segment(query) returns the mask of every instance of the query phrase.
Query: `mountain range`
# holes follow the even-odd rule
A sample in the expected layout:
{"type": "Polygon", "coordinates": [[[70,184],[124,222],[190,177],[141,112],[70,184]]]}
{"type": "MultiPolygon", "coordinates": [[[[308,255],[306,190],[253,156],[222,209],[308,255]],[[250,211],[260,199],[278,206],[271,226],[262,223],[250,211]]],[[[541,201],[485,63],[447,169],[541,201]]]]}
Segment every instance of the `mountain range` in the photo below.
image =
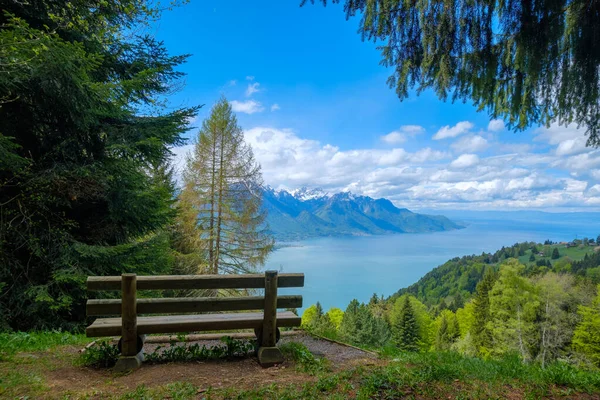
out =
{"type": "Polygon", "coordinates": [[[418,233],[442,231],[464,228],[462,226],[441,215],[428,215],[415,213],[405,208],[398,208],[385,198],[376,199],[366,196],[356,195],[350,192],[342,192],[331,195],[320,189],[301,188],[293,191],[277,190],[267,186],[263,190],[263,206],[268,213],[268,224],[276,239],[289,241],[321,236],[358,236],[400,233],[418,233]]]}

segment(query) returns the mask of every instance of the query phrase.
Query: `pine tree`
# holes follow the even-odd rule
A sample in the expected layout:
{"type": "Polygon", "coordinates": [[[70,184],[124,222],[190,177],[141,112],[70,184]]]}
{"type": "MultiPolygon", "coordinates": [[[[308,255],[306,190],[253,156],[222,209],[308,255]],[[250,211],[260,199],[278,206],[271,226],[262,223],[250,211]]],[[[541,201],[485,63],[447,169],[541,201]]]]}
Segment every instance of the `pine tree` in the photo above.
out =
{"type": "Polygon", "coordinates": [[[529,262],[535,262],[536,260],[536,258],[533,251],[532,251],[530,256],[529,258],[529,262]]]}
{"type": "Polygon", "coordinates": [[[487,270],[482,280],[477,286],[475,295],[473,299],[474,309],[473,311],[474,317],[473,325],[471,327],[471,334],[473,338],[473,342],[477,350],[481,354],[487,354],[492,346],[492,340],[491,333],[487,325],[487,324],[490,319],[490,309],[489,294],[494,284],[496,278],[494,273],[490,270],[487,270]]]}
{"type": "Polygon", "coordinates": [[[260,168],[254,159],[252,150],[244,141],[243,133],[228,102],[223,97],[213,108],[210,115],[203,123],[192,155],[188,158],[186,168],[183,174],[184,187],[180,196],[182,203],[191,205],[197,215],[196,230],[206,254],[210,273],[244,273],[256,271],[257,267],[263,264],[267,256],[273,249],[274,241],[268,234],[268,227],[265,222],[266,212],[261,207],[262,198],[260,189],[263,183],[260,168]]]}
{"type": "Polygon", "coordinates": [[[419,328],[417,322],[410,300],[409,296],[405,296],[401,311],[401,315],[395,323],[394,326],[393,338],[398,348],[404,351],[410,351],[415,352],[419,350],[419,328]]]}
{"type": "Polygon", "coordinates": [[[560,254],[558,249],[559,248],[555,247],[552,252],[551,258],[554,260],[558,259],[560,258],[560,254]]]}

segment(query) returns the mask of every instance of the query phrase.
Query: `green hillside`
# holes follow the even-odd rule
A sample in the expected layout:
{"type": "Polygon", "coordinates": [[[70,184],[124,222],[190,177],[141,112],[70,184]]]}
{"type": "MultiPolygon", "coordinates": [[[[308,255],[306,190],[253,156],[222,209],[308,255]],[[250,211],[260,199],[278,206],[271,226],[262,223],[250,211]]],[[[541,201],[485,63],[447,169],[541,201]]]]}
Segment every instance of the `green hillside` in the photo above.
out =
{"type": "Polygon", "coordinates": [[[597,268],[600,264],[598,253],[594,251],[598,245],[593,241],[588,241],[584,246],[583,241],[577,241],[574,246],[569,247],[564,243],[544,244],[529,242],[517,243],[509,247],[504,247],[494,253],[486,253],[454,258],[439,266],[429,272],[414,284],[397,292],[392,298],[407,294],[413,295],[429,306],[442,305],[442,308],[451,307],[455,296],[459,293],[464,300],[470,298],[477,285],[487,270],[497,271],[500,263],[508,258],[517,258],[519,262],[525,266],[525,275],[530,276],[550,271],[559,272],[572,272],[578,276],[587,276],[595,283],[600,283],[600,272],[597,268]],[[551,257],[555,248],[559,253],[559,257],[555,259],[551,257]],[[531,261],[532,253],[535,259],[531,261]]]}

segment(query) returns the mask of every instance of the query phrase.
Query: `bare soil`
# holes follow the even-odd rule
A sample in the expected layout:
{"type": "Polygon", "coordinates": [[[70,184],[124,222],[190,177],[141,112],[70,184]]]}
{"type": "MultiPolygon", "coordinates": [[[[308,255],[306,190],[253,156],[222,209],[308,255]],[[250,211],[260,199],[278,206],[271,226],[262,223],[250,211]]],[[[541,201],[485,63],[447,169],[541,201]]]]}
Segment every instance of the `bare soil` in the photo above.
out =
{"type": "MultiPolygon", "coordinates": [[[[316,379],[310,375],[298,372],[291,361],[286,361],[281,365],[266,369],[260,366],[254,356],[242,359],[160,364],[144,364],[141,368],[126,375],[117,375],[108,370],[88,368],[72,365],[81,349],[71,346],[64,346],[52,352],[19,354],[18,369],[25,375],[36,376],[40,378],[47,390],[30,398],[83,398],[108,398],[132,391],[142,384],[149,388],[175,382],[188,382],[200,388],[199,392],[210,387],[217,389],[226,388],[246,389],[273,384],[282,385],[306,383],[316,379]]],[[[375,364],[380,362],[374,354],[302,334],[282,337],[280,344],[292,341],[303,343],[317,356],[329,359],[333,368],[337,370],[351,367],[359,363],[375,364]]],[[[28,387],[22,387],[7,393],[10,398],[29,395],[28,387]]],[[[222,343],[214,340],[189,342],[188,344],[197,343],[201,345],[212,346],[222,343]]],[[[144,346],[145,353],[152,352],[159,344],[149,343],[144,346]]],[[[9,363],[0,363],[0,376],[10,368],[9,363]]]]}

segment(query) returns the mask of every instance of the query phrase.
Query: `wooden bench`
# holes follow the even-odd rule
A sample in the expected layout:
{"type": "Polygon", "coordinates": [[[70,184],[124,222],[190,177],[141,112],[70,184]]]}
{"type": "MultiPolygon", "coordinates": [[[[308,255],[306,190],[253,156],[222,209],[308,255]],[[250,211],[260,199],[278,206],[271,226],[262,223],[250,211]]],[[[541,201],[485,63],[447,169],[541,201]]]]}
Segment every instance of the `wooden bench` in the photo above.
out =
{"type": "Polygon", "coordinates": [[[121,371],[135,369],[141,365],[143,350],[144,335],[158,333],[175,333],[237,329],[254,329],[259,345],[258,356],[259,362],[266,367],[281,363],[284,359],[276,344],[279,334],[279,327],[298,327],[302,319],[290,311],[278,312],[277,308],[297,308],[302,306],[302,295],[277,295],[277,287],[304,287],[304,274],[279,274],[275,271],[267,271],[263,274],[226,275],[142,276],[127,273],[121,276],[87,277],[87,291],[121,291],[121,299],[91,299],[87,301],[86,310],[88,316],[121,316],[109,318],[98,318],[85,330],[88,337],[122,336],[119,343],[121,355],[115,369],[121,371]],[[264,296],[229,297],[225,298],[212,297],[154,298],[137,298],[137,290],[178,290],[182,289],[264,289],[264,296]],[[245,311],[233,313],[215,313],[222,311],[245,311]],[[138,316],[141,314],[162,314],[147,316],[138,316]],[[247,312],[251,310],[265,310],[262,312],[247,312]]]}

